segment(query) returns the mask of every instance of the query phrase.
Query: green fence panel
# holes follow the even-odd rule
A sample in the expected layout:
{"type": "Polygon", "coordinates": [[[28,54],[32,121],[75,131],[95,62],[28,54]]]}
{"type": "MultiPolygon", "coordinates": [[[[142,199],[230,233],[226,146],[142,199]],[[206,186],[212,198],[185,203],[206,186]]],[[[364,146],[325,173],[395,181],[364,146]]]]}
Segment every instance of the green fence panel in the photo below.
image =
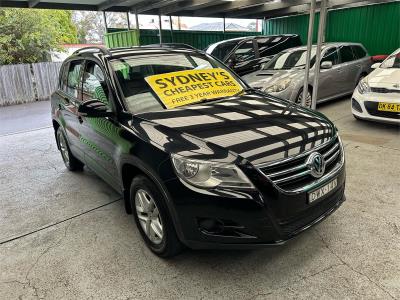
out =
{"type": "MultiPolygon", "coordinates": [[[[328,11],[326,30],[326,42],[357,42],[361,43],[367,48],[370,55],[383,54],[389,54],[400,46],[400,2],[390,2],[388,3],[371,5],[351,8],[332,10],[328,11]]],[[[304,45],[307,40],[307,35],[309,15],[294,16],[271,19],[264,22],[263,31],[264,34],[272,34],[295,33],[299,34],[304,45]]],[[[319,14],[317,12],[314,29],[313,41],[316,43],[319,18],[319,14]]]]}
{"type": "Polygon", "coordinates": [[[139,34],[137,30],[124,30],[126,31],[121,31],[109,33],[105,34],[104,38],[105,40],[105,44],[108,48],[127,47],[134,46],[138,46],[139,44],[139,34]]]}
{"type": "MultiPolygon", "coordinates": [[[[164,43],[168,43],[172,42],[177,43],[184,43],[192,46],[199,49],[204,49],[210,44],[226,39],[245,36],[250,36],[262,34],[257,32],[226,32],[224,36],[224,32],[204,31],[194,31],[174,30],[171,34],[171,30],[162,30],[162,37],[164,43]]],[[[159,43],[159,34],[158,30],[140,30],[140,44],[143,45],[154,44],[159,43]]]]}
{"type": "MultiPolygon", "coordinates": [[[[223,32],[205,31],[191,31],[175,30],[172,32],[169,30],[162,30],[162,37],[163,43],[185,43],[199,49],[204,49],[209,45],[216,42],[227,39],[246,36],[252,36],[262,34],[258,32],[227,32],[224,34],[223,32]]],[[[112,32],[105,34],[105,43],[107,47],[111,48],[153,44],[159,43],[159,30],[150,30],[142,29],[139,34],[136,30],[129,30],[112,32]]]]}

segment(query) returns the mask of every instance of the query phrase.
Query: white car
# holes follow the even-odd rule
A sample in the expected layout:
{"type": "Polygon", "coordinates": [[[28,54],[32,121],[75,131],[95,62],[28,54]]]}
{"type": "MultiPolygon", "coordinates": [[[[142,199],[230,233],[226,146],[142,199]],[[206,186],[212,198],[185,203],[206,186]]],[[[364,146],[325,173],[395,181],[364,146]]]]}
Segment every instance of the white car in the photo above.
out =
{"type": "Polygon", "coordinates": [[[360,81],[352,96],[352,112],[355,118],[361,119],[400,124],[400,47],[384,61],[380,63],[373,64],[371,68],[376,69],[360,81]]]}

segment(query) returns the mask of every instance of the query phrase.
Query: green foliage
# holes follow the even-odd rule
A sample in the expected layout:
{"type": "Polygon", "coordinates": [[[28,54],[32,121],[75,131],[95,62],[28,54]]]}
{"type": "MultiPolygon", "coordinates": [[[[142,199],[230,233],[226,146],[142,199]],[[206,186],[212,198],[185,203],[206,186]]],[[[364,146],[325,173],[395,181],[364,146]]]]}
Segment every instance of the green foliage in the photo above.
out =
{"type": "Polygon", "coordinates": [[[60,50],[60,45],[66,43],[77,43],[77,30],[71,20],[72,13],[68,11],[32,9],[0,9],[0,64],[32,63],[37,62],[46,61],[51,50],[60,50]]]}

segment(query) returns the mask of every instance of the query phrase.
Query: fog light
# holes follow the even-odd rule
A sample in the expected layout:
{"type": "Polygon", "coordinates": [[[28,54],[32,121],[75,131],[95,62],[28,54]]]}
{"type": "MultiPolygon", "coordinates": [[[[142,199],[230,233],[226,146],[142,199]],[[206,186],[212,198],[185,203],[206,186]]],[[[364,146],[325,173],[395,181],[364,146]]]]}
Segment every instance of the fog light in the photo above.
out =
{"type": "Polygon", "coordinates": [[[224,230],[224,225],[220,220],[208,218],[202,218],[198,220],[198,223],[200,230],[204,231],[207,233],[215,234],[222,233],[224,230]]]}
{"type": "Polygon", "coordinates": [[[357,111],[361,113],[362,113],[362,109],[360,104],[353,98],[352,99],[352,108],[357,111]]]}

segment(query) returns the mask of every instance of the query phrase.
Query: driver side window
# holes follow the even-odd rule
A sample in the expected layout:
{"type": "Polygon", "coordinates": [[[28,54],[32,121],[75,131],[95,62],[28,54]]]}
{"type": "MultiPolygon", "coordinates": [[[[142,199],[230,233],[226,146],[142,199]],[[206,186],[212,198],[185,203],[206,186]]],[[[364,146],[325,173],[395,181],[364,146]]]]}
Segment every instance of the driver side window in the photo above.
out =
{"type": "Polygon", "coordinates": [[[331,61],[333,66],[339,63],[339,59],[338,50],[335,46],[335,48],[331,48],[326,51],[322,59],[321,58],[321,63],[325,61],[331,61]]]}
{"type": "Polygon", "coordinates": [[[105,105],[110,106],[108,96],[108,89],[107,85],[105,81],[104,75],[100,67],[94,62],[88,61],[86,64],[84,73],[83,78],[83,102],[94,99],[103,102],[105,105]]]}

